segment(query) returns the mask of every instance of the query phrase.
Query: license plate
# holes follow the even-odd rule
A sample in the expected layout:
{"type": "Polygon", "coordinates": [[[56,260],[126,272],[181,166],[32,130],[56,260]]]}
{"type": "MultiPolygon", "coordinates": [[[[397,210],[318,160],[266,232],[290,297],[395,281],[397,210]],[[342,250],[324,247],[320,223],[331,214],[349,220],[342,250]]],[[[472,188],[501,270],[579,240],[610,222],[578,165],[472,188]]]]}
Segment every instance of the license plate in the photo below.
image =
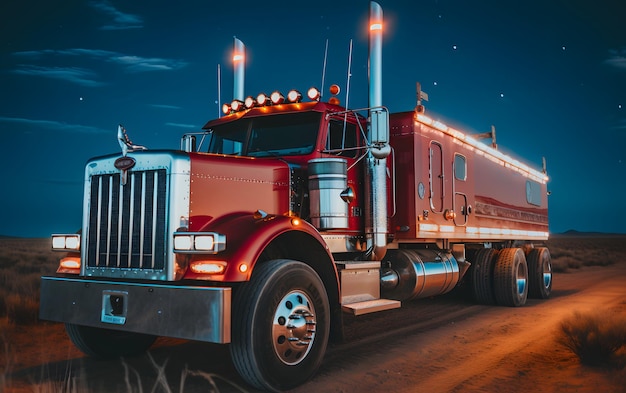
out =
{"type": "Polygon", "coordinates": [[[102,294],[102,301],[101,322],[105,323],[121,325],[125,324],[128,306],[128,292],[122,291],[118,291],[104,290],[102,294]]]}

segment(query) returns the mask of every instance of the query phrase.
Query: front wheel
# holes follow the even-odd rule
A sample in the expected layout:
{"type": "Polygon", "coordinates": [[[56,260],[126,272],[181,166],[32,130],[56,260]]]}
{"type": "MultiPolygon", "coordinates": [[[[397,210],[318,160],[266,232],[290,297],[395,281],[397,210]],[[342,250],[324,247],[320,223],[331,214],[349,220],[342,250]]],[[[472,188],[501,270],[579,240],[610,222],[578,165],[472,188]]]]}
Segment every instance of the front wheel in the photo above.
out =
{"type": "Polygon", "coordinates": [[[322,281],[313,269],[304,263],[288,260],[271,260],[256,267],[249,282],[242,285],[235,294],[232,319],[232,341],[230,349],[234,365],[242,377],[249,383],[257,388],[273,390],[288,390],[303,383],[315,373],[322,361],[328,341],[330,326],[330,308],[328,298],[322,281]]]}
{"type": "Polygon", "coordinates": [[[74,345],[80,350],[87,355],[100,358],[113,358],[123,356],[132,356],[140,354],[144,352],[153,344],[157,337],[150,335],[99,328],[77,325],[68,323],[65,326],[67,333],[74,345]]]}

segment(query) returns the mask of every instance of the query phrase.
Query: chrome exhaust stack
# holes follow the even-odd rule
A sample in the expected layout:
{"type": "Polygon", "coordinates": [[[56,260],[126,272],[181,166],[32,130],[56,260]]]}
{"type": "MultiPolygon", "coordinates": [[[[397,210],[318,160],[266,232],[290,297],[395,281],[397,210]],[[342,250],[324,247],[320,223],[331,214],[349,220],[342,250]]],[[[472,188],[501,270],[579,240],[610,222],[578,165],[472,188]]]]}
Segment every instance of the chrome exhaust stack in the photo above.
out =
{"type": "Polygon", "coordinates": [[[381,7],[378,3],[371,1],[370,6],[369,61],[369,112],[368,137],[370,148],[366,160],[366,183],[365,202],[369,208],[366,215],[366,235],[368,252],[370,260],[379,260],[384,257],[387,247],[388,214],[387,209],[387,182],[386,159],[391,150],[389,144],[388,113],[386,109],[382,107],[382,52],[383,12],[381,7]]]}
{"type": "Polygon", "coordinates": [[[233,99],[236,100],[243,101],[245,97],[244,94],[245,70],[245,46],[242,41],[235,37],[234,37],[233,60],[234,75],[233,92],[233,99]]]}

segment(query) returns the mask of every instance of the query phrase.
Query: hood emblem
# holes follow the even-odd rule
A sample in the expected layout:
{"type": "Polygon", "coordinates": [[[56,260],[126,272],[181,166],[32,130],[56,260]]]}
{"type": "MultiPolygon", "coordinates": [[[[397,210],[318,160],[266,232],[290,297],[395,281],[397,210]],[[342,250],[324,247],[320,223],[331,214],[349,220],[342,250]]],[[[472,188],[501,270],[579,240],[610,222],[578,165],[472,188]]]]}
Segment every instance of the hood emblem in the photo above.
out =
{"type": "Polygon", "coordinates": [[[126,185],[127,181],[127,176],[128,170],[134,167],[136,163],[135,159],[127,156],[127,152],[133,152],[139,150],[147,150],[147,148],[143,146],[138,145],[134,145],[131,140],[130,140],[124,127],[120,124],[118,126],[117,139],[122,151],[123,156],[119,158],[114,162],[114,166],[121,171],[120,182],[122,186],[126,185]]]}
{"type": "Polygon", "coordinates": [[[126,156],[128,152],[132,152],[140,150],[147,150],[147,148],[143,146],[133,144],[131,140],[130,140],[124,127],[120,124],[118,128],[117,136],[118,142],[122,150],[123,156],[126,156]]]}

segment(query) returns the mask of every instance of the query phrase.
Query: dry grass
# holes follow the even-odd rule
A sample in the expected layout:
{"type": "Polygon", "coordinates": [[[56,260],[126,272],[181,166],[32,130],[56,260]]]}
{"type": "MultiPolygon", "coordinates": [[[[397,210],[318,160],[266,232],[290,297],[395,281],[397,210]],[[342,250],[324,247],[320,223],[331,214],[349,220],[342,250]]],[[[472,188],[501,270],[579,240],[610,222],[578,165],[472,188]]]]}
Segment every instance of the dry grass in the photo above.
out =
{"type": "Polygon", "coordinates": [[[575,236],[553,235],[547,243],[551,255],[553,272],[565,272],[570,269],[578,269],[584,266],[606,266],[614,264],[626,258],[626,235],[585,235],[575,236]]]}
{"type": "Polygon", "coordinates": [[[626,363],[626,317],[613,312],[597,311],[584,314],[577,312],[562,321],[557,336],[557,342],[569,349],[579,358],[581,363],[590,366],[617,368],[623,368],[626,363]]]}
{"type": "Polygon", "coordinates": [[[28,325],[34,323],[38,320],[40,277],[45,274],[50,274],[55,272],[60,254],[55,253],[50,250],[50,239],[32,239],[0,238],[0,318],[8,317],[9,322],[19,325],[28,325]]]}

